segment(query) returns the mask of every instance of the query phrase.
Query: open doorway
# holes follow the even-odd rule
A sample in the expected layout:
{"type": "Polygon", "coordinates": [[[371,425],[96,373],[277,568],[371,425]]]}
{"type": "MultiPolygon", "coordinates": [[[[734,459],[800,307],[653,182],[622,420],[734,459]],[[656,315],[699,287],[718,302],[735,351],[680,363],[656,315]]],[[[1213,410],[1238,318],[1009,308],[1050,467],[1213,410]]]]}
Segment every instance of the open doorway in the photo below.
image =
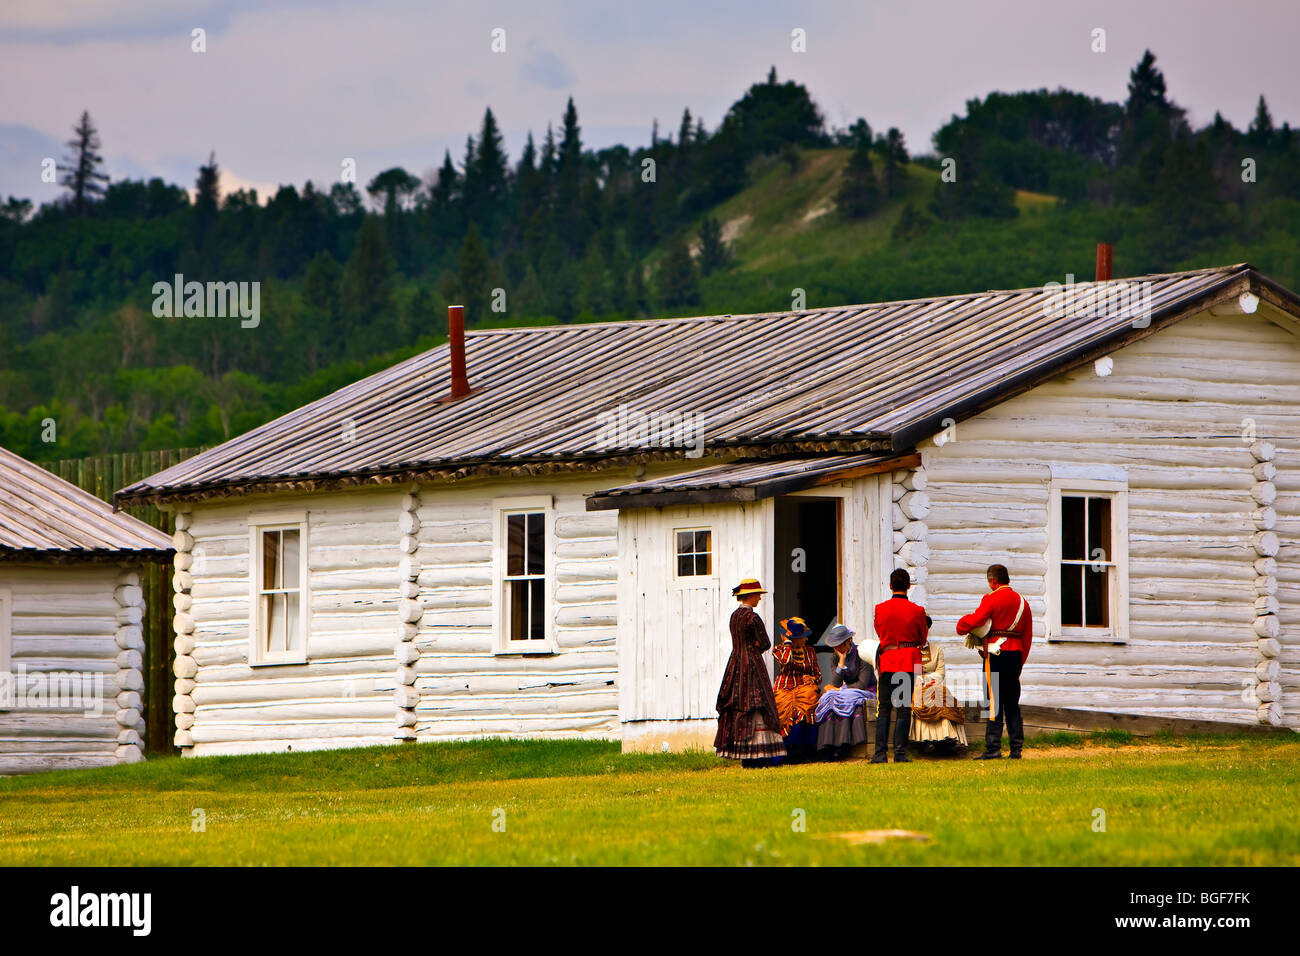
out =
{"type": "MultiPolygon", "coordinates": [[[[795,616],[802,617],[818,640],[832,624],[841,620],[842,605],[841,556],[842,499],[834,497],[797,496],[776,497],[774,527],[774,584],[773,605],[776,621],[795,616]]],[[[831,672],[833,654],[825,650],[819,657],[824,677],[831,672]]]]}

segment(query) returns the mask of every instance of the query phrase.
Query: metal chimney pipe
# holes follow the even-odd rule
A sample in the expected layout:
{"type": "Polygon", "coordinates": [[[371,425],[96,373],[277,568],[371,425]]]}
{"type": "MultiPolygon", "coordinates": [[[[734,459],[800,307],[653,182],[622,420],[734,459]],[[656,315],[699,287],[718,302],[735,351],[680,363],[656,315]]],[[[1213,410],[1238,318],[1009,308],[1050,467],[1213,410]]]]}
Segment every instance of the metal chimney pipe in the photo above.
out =
{"type": "Polygon", "coordinates": [[[1096,281],[1100,282],[1110,280],[1112,276],[1113,252],[1113,243],[1098,243],[1096,253],[1096,281]]]}
{"type": "Polygon", "coordinates": [[[470,391],[466,369],[464,322],[464,309],[462,305],[449,305],[448,310],[451,371],[451,382],[450,397],[454,399],[467,395],[470,391]]]}

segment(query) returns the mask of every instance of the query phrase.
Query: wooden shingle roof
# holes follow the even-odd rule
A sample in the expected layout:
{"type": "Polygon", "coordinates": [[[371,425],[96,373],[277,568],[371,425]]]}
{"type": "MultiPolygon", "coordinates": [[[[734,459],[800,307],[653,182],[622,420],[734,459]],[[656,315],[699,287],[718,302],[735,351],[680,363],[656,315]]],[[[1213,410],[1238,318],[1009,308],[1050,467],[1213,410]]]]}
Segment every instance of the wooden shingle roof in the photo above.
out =
{"type": "Polygon", "coordinates": [[[114,511],[111,505],[46,470],[5,449],[0,448],[0,560],[84,560],[105,559],[123,555],[148,560],[165,560],[173,553],[170,536],[127,514],[114,511]]]}
{"type": "Polygon", "coordinates": [[[470,474],[504,468],[539,470],[660,457],[663,449],[612,448],[601,445],[605,416],[622,406],[646,415],[694,417],[711,455],[757,457],[904,451],[947,418],[960,420],[1058,373],[1244,291],[1267,294],[1297,312],[1295,295],[1244,264],[1083,284],[1064,294],[1044,288],[996,291],[794,312],[470,331],[466,346],[472,395],[446,402],[450,382],[448,346],[431,349],[119,491],[118,502],[179,500],[292,487],[307,489],[470,474]],[[1127,308],[1087,309],[1095,289],[1138,288],[1146,295],[1144,315],[1127,308]]]}

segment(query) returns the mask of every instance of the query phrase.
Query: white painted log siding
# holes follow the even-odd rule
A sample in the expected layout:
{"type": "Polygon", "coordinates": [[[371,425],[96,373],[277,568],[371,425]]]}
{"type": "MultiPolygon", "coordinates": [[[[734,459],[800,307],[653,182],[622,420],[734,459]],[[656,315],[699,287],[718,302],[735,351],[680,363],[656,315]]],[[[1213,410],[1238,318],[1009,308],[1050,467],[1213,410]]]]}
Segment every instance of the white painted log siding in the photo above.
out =
{"type": "MultiPolygon", "coordinates": [[[[9,597],[13,667],[23,666],[27,673],[77,672],[103,676],[102,713],[86,715],[83,709],[54,709],[39,707],[0,709],[0,774],[103,766],[137,758],[143,720],[139,718],[138,694],[142,686],[137,656],[142,648],[138,627],[122,619],[129,616],[115,594],[124,569],[114,565],[32,565],[0,564],[0,587],[9,597]]],[[[138,600],[130,594],[127,603],[138,600]]]]}
{"type": "Polygon", "coordinates": [[[568,478],[480,481],[421,487],[419,518],[420,598],[424,606],[418,634],[416,733],[419,740],[491,735],[617,737],[617,512],[586,512],[585,495],[625,479],[607,474],[568,478]],[[498,518],[494,501],[540,494],[551,495],[554,533],[547,541],[546,567],[553,580],[552,622],[555,653],[502,653],[494,626],[493,522],[498,518]]]}
{"type": "Polygon", "coordinates": [[[194,632],[192,658],[198,668],[188,693],[193,712],[177,714],[178,739],[193,741],[184,752],[195,754],[296,750],[392,743],[393,731],[400,558],[402,490],[387,488],[343,493],[220,501],[192,505],[187,529],[193,538],[191,608],[194,632]],[[260,515],[295,510],[307,512],[307,563],[310,598],[305,664],[250,664],[249,521],[260,515]]]}
{"type": "Polygon", "coordinates": [[[1202,314],[1113,354],[1113,374],[1100,378],[1089,364],[957,425],[955,442],[923,444],[929,497],[927,587],[935,634],[946,641],[949,671],[971,678],[978,661],[953,635],[956,618],[974,607],[984,589],[984,567],[995,562],[1007,564],[1014,586],[1029,598],[1037,637],[1024,680],[1024,703],[1247,723],[1257,722],[1257,705],[1242,695],[1256,685],[1262,650],[1254,630],[1256,589],[1255,459],[1241,437],[1245,418],[1277,445],[1277,587],[1284,722],[1300,726],[1300,464],[1297,418],[1300,414],[1300,340],[1258,315],[1224,319],[1202,314]],[[1130,627],[1126,645],[1044,642],[1049,488],[1051,464],[1123,468],[1128,476],[1130,627]]]}

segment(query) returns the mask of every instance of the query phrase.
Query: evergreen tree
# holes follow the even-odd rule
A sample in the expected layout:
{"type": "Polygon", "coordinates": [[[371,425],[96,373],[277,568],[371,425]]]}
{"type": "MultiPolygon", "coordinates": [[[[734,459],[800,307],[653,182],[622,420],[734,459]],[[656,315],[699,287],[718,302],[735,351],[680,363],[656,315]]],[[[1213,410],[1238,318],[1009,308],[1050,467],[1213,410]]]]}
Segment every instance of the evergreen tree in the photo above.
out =
{"type": "Polygon", "coordinates": [[[716,218],[709,216],[703,219],[700,230],[699,268],[702,275],[707,276],[714,272],[726,269],[731,263],[731,252],[723,240],[721,226],[716,218]]]}
{"type": "Polygon", "coordinates": [[[66,164],[57,168],[64,174],[60,184],[69,190],[71,208],[76,215],[85,215],[93,202],[103,198],[109,178],[102,170],[103,160],[99,135],[87,111],[83,112],[74,129],[74,138],[64,144],[74,152],[66,158],[66,164]]]}
{"type": "Polygon", "coordinates": [[[658,295],[663,307],[671,309],[699,304],[700,292],[697,270],[684,237],[679,235],[671,243],[660,265],[657,279],[658,295]]]}
{"type": "Polygon", "coordinates": [[[385,241],[382,228],[375,216],[366,216],[357,235],[355,247],[344,272],[341,294],[341,309],[348,355],[358,357],[394,347],[397,328],[394,295],[395,267],[385,241]]]}
{"type": "Polygon", "coordinates": [[[526,268],[522,282],[514,293],[514,298],[520,315],[531,316],[539,316],[545,314],[545,293],[536,270],[530,263],[526,268]]]}
{"type": "MultiPolygon", "coordinates": [[[[1131,72],[1128,85],[1128,98],[1124,106],[1124,118],[1117,157],[1121,165],[1129,165],[1144,154],[1152,151],[1157,160],[1170,140],[1177,134],[1183,123],[1183,112],[1168,99],[1165,80],[1162,73],[1155,65],[1156,59],[1150,50],[1146,50],[1142,58],[1131,72]]],[[[1146,177],[1139,174],[1138,183],[1132,184],[1140,190],[1146,187],[1141,181],[1146,177]]]]}
{"type": "Polygon", "coordinates": [[[466,179],[468,198],[466,213],[469,220],[478,223],[481,233],[490,241],[498,235],[505,218],[508,187],[508,168],[504,144],[492,112],[489,107],[485,112],[476,151],[472,158],[472,167],[467,167],[466,179]]]}
{"type": "Polygon", "coordinates": [[[449,150],[445,152],[444,161],[438,172],[429,197],[428,212],[431,219],[431,232],[440,244],[452,242],[463,234],[463,211],[461,205],[461,183],[460,178],[453,164],[449,150]]]}
{"type": "Polygon", "coordinates": [[[1128,98],[1125,105],[1125,115],[1131,119],[1136,119],[1149,108],[1161,113],[1167,113],[1170,105],[1167,95],[1166,83],[1162,73],[1155,65],[1156,57],[1148,48],[1139,62],[1130,73],[1128,85],[1128,98]]]}
{"type": "Polygon", "coordinates": [[[341,305],[340,301],[343,269],[328,251],[321,251],[312,259],[305,272],[302,286],[301,295],[305,313],[304,322],[307,337],[315,340],[312,345],[324,359],[332,359],[338,356],[338,344],[342,338],[341,331],[341,305]]]}
{"type": "Polygon", "coordinates": [[[883,161],[883,175],[886,197],[891,199],[903,192],[906,182],[906,172],[904,168],[909,159],[902,132],[892,126],[880,141],[880,149],[883,161]]]}
{"type": "Polygon", "coordinates": [[[1252,122],[1247,131],[1247,140],[1251,145],[1266,149],[1271,146],[1275,137],[1275,131],[1272,118],[1262,93],[1258,100],[1256,111],[1252,122]]]}
{"type": "Polygon", "coordinates": [[[199,167],[195,188],[195,198],[191,214],[192,233],[193,245],[200,253],[204,252],[208,235],[217,222],[219,210],[219,171],[215,158],[215,153],[211,152],[207,164],[199,167]]]}
{"type": "Polygon", "coordinates": [[[367,193],[375,200],[381,201],[383,211],[385,239],[390,253],[401,268],[408,269],[412,266],[411,243],[404,205],[420,186],[420,180],[400,167],[393,167],[378,174],[366,187],[367,193]]]}
{"type": "Polygon", "coordinates": [[[691,114],[689,108],[684,110],[678,133],[678,149],[683,153],[688,151],[692,143],[693,126],[691,114]]]}
{"type": "Polygon", "coordinates": [[[461,246],[458,261],[457,289],[464,305],[467,322],[482,323],[487,317],[490,292],[491,268],[490,259],[476,223],[471,220],[461,246]]]}
{"type": "Polygon", "coordinates": [[[420,285],[409,300],[406,313],[407,337],[413,340],[430,337],[444,337],[448,335],[448,320],[446,308],[438,295],[428,285],[420,285]]]}
{"type": "Polygon", "coordinates": [[[860,140],[844,169],[842,184],[836,196],[837,207],[844,218],[853,220],[866,218],[875,212],[880,203],[880,191],[872,163],[869,145],[860,140]]]}
{"type": "Polygon", "coordinates": [[[894,240],[906,242],[925,233],[934,220],[917,208],[916,204],[909,201],[904,206],[891,231],[891,236],[894,240]]]}
{"type": "Polygon", "coordinates": [[[586,231],[582,216],[583,180],[583,158],[577,111],[571,96],[568,101],[563,119],[563,130],[558,152],[555,195],[557,223],[561,239],[570,255],[581,255],[586,245],[586,231]]]}

